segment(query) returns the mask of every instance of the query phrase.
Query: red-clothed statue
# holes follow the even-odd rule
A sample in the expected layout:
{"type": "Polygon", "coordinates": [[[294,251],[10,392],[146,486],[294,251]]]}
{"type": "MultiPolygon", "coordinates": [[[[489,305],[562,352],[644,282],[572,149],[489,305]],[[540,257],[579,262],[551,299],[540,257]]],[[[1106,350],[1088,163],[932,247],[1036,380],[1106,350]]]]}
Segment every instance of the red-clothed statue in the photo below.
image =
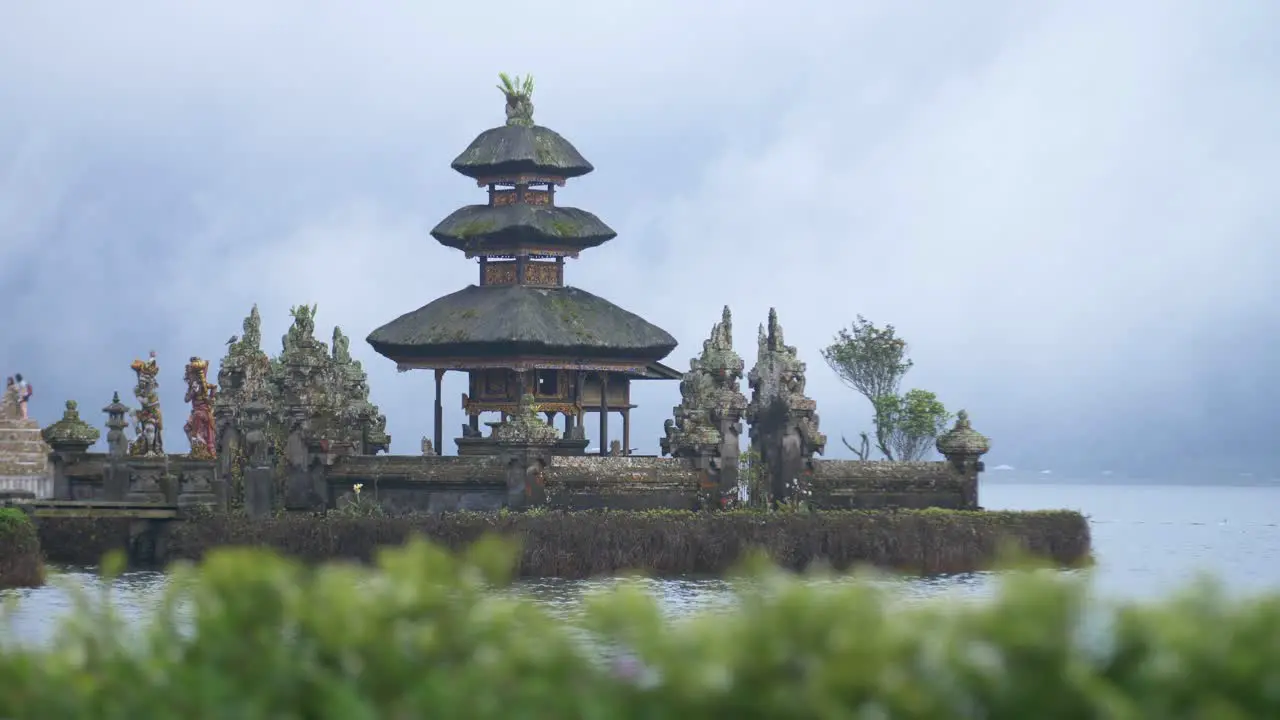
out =
{"type": "Polygon", "coordinates": [[[213,398],[216,392],[217,387],[207,381],[209,362],[193,356],[185,369],[184,376],[187,386],[184,401],[192,405],[190,416],[183,428],[191,445],[190,457],[198,459],[214,459],[216,455],[216,433],[212,405],[213,398]]]}

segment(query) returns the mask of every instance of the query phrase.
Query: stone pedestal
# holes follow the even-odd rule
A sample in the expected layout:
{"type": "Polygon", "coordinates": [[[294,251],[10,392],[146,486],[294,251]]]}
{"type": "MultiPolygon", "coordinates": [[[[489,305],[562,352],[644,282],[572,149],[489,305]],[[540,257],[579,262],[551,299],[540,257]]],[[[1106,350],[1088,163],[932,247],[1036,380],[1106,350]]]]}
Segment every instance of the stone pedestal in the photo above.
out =
{"type": "Polygon", "coordinates": [[[32,492],[38,497],[49,497],[52,493],[49,460],[50,448],[43,440],[39,424],[35,420],[16,418],[0,418],[0,489],[26,491],[32,492]]]}

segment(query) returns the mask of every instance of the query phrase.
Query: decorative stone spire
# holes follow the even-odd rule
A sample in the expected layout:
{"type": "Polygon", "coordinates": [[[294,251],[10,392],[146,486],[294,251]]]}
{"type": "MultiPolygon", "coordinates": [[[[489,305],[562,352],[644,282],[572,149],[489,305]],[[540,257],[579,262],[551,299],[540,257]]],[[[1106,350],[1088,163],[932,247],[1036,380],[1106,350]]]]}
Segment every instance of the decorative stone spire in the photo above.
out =
{"type": "Polygon", "coordinates": [[[823,453],[827,438],[819,430],[819,419],[815,401],[805,395],[806,364],[799,360],[796,347],[785,344],[776,309],[769,310],[768,325],[760,327],[757,363],[747,376],[753,395],[746,412],[750,427],[751,444],[756,453],[774,501],[783,502],[796,493],[805,491],[805,484],[812,471],[813,455],[823,453]]]}
{"type": "Polygon", "coordinates": [[[714,325],[700,355],[690,360],[690,368],[681,381],[681,403],[673,409],[674,419],[665,422],[665,436],[659,440],[663,453],[679,457],[723,450],[722,444],[729,442],[736,448],[741,429],[740,421],[747,404],[746,397],[739,391],[745,363],[732,347],[732,320],[729,306],[724,306],[720,323],[714,325]]]}
{"type": "Polygon", "coordinates": [[[990,442],[988,438],[972,429],[967,411],[960,410],[953,428],[939,437],[936,442],[936,449],[957,467],[973,464],[978,465],[974,468],[981,471],[979,459],[990,450],[990,442]]]}
{"type": "Polygon", "coordinates": [[[522,78],[518,75],[513,78],[505,73],[500,73],[501,84],[497,86],[506,98],[506,126],[533,126],[533,115],[534,107],[531,100],[534,85],[534,81],[531,75],[522,78]]]}
{"type": "Polygon", "coordinates": [[[819,417],[816,411],[816,402],[805,395],[807,364],[799,360],[797,347],[786,345],[776,309],[770,308],[767,329],[765,325],[759,326],[757,363],[748,375],[748,383],[752,390],[752,399],[746,410],[754,438],[757,427],[773,409],[775,403],[779,404],[780,410],[795,423],[803,442],[802,455],[807,458],[816,453],[821,454],[825,448],[826,438],[819,430],[819,417]]]}
{"type": "Polygon", "coordinates": [[[56,451],[76,453],[85,451],[99,439],[100,434],[99,430],[85,423],[80,417],[76,400],[67,400],[65,406],[64,414],[61,419],[42,430],[42,436],[46,443],[56,451]]]}

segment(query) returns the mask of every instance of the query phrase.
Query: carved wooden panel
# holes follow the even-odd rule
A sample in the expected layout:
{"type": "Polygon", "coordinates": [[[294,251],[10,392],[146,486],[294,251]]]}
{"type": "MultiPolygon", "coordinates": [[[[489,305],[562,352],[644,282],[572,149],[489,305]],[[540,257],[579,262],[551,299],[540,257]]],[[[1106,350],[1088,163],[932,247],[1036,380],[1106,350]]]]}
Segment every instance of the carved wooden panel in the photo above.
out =
{"type": "Polygon", "coordinates": [[[565,178],[560,176],[525,174],[517,174],[515,175],[501,175],[478,178],[476,182],[478,187],[484,187],[488,185],[509,186],[520,184],[549,184],[559,186],[565,186],[565,178]]]}
{"type": "MultiPolygon", "coordinates": [[[[629,379],[624,376],[616,375],[610,375],[607,396],[607,404],[611,407],[622,407],[629,404],[629,379]]],[[[580,404],[588,410],[599,407],[601,394],[601,384],[597,376],[593,373],[586,380],[583,387],[583,393],[580,404]]]]}
{"type": "Polygon", "coordinates": [[[534,286],[557,287],[562,283],[562,264],[553,262],[540,262],[528,261],[525,266],[525,284],[534,286]]]}
{"type": "Polygon", "coordinates": [[[516,261],[491,261],[485,264],[484,277],[484,285],[508,285],[515,284],[516,280],[516,261]]]}
{"type": "MultiPolygon", "coordinates": [[[[551,194],[545,190],[525,189],[523,203],[535,206],[545,206],[551,204],[551,194]]],[[[496,190],[491,193],[491,205],[497,207],[515,204],[519,196],[515,189],[509,190],[496,190]]]]}
{"type": "Polygon", "coordinates": [[[509,400],[510,393],[509,389],[511,377],[510,371],[503,369],[491,369],[484,372],[478,400],[509,400]]]}

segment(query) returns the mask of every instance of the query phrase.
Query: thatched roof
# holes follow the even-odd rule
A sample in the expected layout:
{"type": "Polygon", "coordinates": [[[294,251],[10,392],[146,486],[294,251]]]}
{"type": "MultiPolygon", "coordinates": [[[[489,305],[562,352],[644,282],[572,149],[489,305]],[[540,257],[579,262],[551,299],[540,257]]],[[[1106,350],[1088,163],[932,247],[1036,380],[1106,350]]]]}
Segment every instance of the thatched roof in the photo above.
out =
{"type": "Polygon", "coordinates": [[[543,288],[516,285],[472,286],[434,301],[373,331],[366,339],[376,352],[397,361],[443,358],[510,357],[522,355],[590,359],[661,360],[678,345],[674,337],[640,317],[590,293],[573,287],[543,288]]]}
{"type": "Polygon", "coordinates": [[[527,173],[572,178],[590,173],[594,168],[566,139],[550,129],[540,126],[505,125],[482,132],[452,163],[451,167],[463,175],[475,179],[500,175],[527,173]]]}
{"type": "Polygon", "coordinates": [[[617,233],[592,213],[575,208],[545,205],[538,206],[517,203],[503,206],[476,205],[464,206],[448,216],[431,231],[431,235],[445,246],[466,251],[513,248],[522,244],[545,246],[557,246],[577,250],[595,247],[615,237],[617,233]]]}

